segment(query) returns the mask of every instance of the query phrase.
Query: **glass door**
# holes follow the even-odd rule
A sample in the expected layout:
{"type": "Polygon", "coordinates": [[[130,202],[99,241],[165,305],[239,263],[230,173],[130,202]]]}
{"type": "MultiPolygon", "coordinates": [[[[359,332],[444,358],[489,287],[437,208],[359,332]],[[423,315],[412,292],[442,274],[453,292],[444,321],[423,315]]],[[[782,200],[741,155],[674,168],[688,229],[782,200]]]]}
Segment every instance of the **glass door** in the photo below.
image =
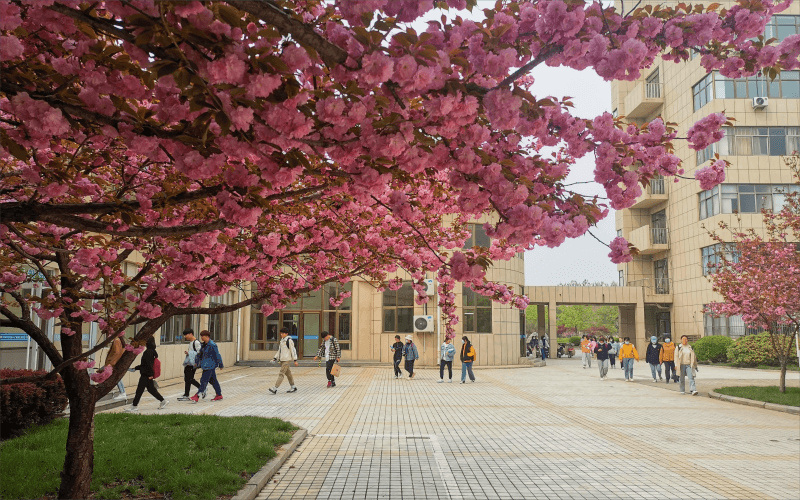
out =
{"type": "Polygon", "coordinates": [[[300,352],[301,346],[298,342],[298,337],[300,329],[300,313],[291,313],[283,312],[281,320],[281,328],[285,327],[289,329],[289,335],[295,343],[299,356],[303,355],[300,352]]]}
{"type": "Polygon", "coordinates": [[[312,357],[317,355],[320,342],[319,333],[320,335],[320,313],[303,313],[302,330],[302,340],[300,343],[302,346],[302,352],[298,352],[298,357],[312,357]]]}

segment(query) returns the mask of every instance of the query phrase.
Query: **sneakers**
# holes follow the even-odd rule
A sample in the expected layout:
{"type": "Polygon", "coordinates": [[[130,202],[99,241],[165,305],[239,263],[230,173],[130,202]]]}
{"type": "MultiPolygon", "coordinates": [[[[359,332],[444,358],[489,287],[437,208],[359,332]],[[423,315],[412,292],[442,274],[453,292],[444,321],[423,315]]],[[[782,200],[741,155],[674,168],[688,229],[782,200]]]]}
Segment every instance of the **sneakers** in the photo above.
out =
{"type": "Polygon", "coordinates": [[[214,402],[223,400],[223,396],[220,394],[216,395],[211,401],[214,402]]]}
{"type": "Polygon", "coordinates": [[[691,394],[693,396],[697,396],[699,394],[698,391],[694,390],[696,391],[692,391],[691,394]]]}
{"type": "Polygon", "coordinates": [[[128,398],[126,393],[122,392],[124,393],[117,394],[117,395],[112,398],[115,400],[123,400],[127,401],[128,398]]]}
{"type": "Polygon", "coordinates": [[[660,374],[659,376],[659,381],[663,381],[664,380],[662,376],[660,374]]]}
{"type": "Polygon", "coordinates": [[[653,383],[656,383],[657,381],[657,379],[655,378],[653,378],[653,383]]]}
{"type": "Polygon", "coordinates": [[[336,387],[336,384],[334,380],[332,383],[331,381],[331,387],[336,387]]]}
{"type": "Polygon", "coordinates": [[[182,396],[177,398],[178,401],[190,401],[191,399],[190,397],[186,396],[182,396]]]}
{"type": "Polygon", "coordinates": [[[269,388],[268,391],[273,394],[277,394],[277,388],[269,388]]]}
{"type": "Polygon", "coordinates": [[[128,413],[137,413],[139,410],[137,406],[131,406],[131,407],[126,409],[125,412],[128,413]]]}
{"type": "Polygon", "coordinates": [[[207,395],[207,391],[203,391],[201,395],[202,398],[205,399],[207,395]]]}
{"type": "Polygon", "coordinates": [[[189,399],[195,403],[198,403],[199,401],[199,394],[197,394],[189,398],[189,399]]]}
{"type": "Polygon", "coordinates": [[[684,395],[685,395],[685,392],[679,392],[679,394],[684,395]]]}
{"type": "Polygon", "coordinates": [[[461,384],[465,384],[465,380],[463,380],[462,379],[461,384]]]}
{"type": "Polygon", "coordinates": [[[163,400],[162,400],[158,408],[158,410],[164,409],[169,403],[169,401],[165,399],[163,400]]]}
{"type": "Polygon", "coordinates": [[[437,381],[437,383],[442,383],[445,381],[443,379],[439,379],[441,380],[437,381]]]}
{"type": "Polygon", "coordinates": [[[332,382],[329,380],[327,383],[327,388],[331,388],[332,386],[332,382]]]}
{"type": "Polygon", "coordinates": [[[451,379],[450,378],[448,382],[451,383],[454,381],[451,379]]]}
{"type": "Polygon", "coordinates": [[[416,374],[416,372],[415,372],[411,374],[409,378],[414,378],[416,374]]]}
{"type": "Polygon", "coordinates": [[[474,379],[472,379],[471,382],[474,383],[477,381],[474,379]]]}
{"type": "Polygon", "coordinates": [[[292,386],[287,392],[288,393],[298,392],[296,391],[298,390],[296,386],[292,386]]]}

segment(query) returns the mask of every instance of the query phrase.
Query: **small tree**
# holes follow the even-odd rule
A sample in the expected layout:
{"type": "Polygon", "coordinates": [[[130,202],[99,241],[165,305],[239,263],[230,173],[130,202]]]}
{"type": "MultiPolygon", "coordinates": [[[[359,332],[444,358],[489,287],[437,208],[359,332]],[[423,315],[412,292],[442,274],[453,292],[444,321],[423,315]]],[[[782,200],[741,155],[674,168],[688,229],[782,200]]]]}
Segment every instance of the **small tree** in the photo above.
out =
{"type": "MultiPolygon", "coordinates": [[[[745,230],[737,229],[724,222],[720,222],[720,228],[730,234],[731,242],[727,242],[716,232],[710,233],[723,249],[719,254],[719,263],[714,266],[716,272],[708,274],[714,291],[722,295],[724,301],[709,304],[709,310],[716,315],[740,315],[745,323],[766,330],[769,334],[772,348],[781,368],[780,379],[780,391],[785,392],[786,367],[795,350],[794,344],[800,325],[800,196],[796,193],[786,193],[786,202],[780,210],[776,206],[773,211],[762,209],[764,228],[763,235],[751,228],[745,230]]],[[[800,183],[798,155],[785,159],[800,183]]]]}

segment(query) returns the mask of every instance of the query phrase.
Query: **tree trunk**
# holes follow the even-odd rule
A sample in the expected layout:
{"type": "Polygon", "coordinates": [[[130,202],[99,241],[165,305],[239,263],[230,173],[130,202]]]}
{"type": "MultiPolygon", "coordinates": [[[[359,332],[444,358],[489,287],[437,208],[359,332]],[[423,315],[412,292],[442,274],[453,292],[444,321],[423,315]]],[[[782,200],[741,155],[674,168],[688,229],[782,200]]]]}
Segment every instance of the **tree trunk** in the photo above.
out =
{"type": "Polygon", "coordinates": [[[71,378],[71,390],[67,390],[70,404],[69,427],[66,445],[66,453],[64,467],[61,476],[61,483],[58,494],[58,499],[68,499],[89,498],[93,469],[94,412],[96,402],[87,383],[84,387],[77,387],[82,383],[74,377],[64,377],[71,378]]]}
{"type": "Polygon", "coordinates": [[[779,386],[779,390],[782,394],[786,392],[786,378],[787,366],[788,360],[784,358],[781,362],[781,369],[779,386]]]}

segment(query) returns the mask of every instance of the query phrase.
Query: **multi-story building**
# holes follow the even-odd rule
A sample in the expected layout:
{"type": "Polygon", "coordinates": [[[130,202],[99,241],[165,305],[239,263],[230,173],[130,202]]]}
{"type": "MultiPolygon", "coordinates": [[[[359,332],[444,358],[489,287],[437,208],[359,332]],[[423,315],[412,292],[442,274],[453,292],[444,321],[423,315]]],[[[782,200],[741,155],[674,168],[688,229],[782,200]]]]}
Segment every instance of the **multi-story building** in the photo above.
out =
{"type": "MultiPolygon", "coordinates": [[[[643,287],[645,295],[645,320],[647,335],[672,333],[673,337],[685,334],[692,336],[716,335],[741,336],[748,330],[740,317],[714,318],[703,312],[705,304],[719,300],[707,278],[709,264],[715,263],[722,249],[709,235],[708,231],[718,229],[719,222],[736,223],[737,212],[745,228],[763,229],[762,209],[780,208],[787,191],[799,189],[780,157],[800,149],[800,71],[783,71],[774,81],[760,76],[740,79],[725,78],[716,71],[709,73],[700,65],[700,56],[682,63],[659,60],[635,82],[612,82],[612,106],[616,115],[639,125],[661,116],[664,121],[677,123],[680,130],[685,131],[695,122],[711,113],[724,112],[735,119],[735,126],[725,128],[726,137],[720,142],[699,153],[689,149],[685,141],[676,140],[676,153],[682,160],[687,177],[693,177],[694,170],[708,164],[715,153],[730,162],[725,182],[711,190],[702,190],[697,181],[682,179],[678,181],[655,179],[631,208],[616,212],[616,232],[635,245],[641,252],[632,262],[618,266],[620,285],[643,287]]],[[[766,37],[780,40],[800,32],[800,3],[794,2],[781,14],[773,17],[766,29],[766,37]]],[[[730,7],[735,2],[723,0],[722,7],[730,7]]]]}

